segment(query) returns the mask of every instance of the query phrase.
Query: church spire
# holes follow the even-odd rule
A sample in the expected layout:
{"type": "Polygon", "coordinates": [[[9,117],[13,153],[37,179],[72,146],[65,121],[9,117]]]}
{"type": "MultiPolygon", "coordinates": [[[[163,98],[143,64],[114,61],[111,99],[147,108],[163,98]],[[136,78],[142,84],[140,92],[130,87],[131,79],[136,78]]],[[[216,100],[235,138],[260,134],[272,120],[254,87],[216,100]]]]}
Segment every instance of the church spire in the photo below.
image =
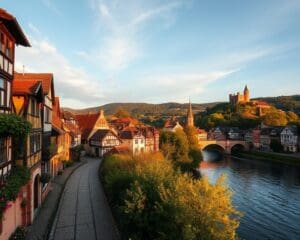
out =
{"type": "Polygon", "coordinates": [[[189,105],[187,113],[187,118],[186,125],[189,126],[194,126],[194,118],[192,109],[192,105],[189,97],[189,105]]]}

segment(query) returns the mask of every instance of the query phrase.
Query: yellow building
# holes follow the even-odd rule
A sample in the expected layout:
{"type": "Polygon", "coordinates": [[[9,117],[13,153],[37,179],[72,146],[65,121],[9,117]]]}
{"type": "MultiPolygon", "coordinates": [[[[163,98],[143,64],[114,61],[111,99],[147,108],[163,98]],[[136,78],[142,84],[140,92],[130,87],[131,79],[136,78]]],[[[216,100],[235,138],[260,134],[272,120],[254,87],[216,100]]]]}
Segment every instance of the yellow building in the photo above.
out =
{"type": "Polygon", "coordinates": [[[30,185],[30,192],[31,196],[29,196],[30,201],[26,207],[30,213],[30,221],[32,221],[36,212],[41,204],[41,189],[40,178],[41,174],[42,144],[42,123],[41,108],[43,101],[42,85],[40,81],[33,80],[25,82],[14,78],[12,89],[13,99],[13,108],[15,113],[23,118],[32,124],[32,127],[27,137],[25,147],[23,154],[23,163],[18,163],[26,166],[30,170],[31,178],[29,185],[30,185]]]}

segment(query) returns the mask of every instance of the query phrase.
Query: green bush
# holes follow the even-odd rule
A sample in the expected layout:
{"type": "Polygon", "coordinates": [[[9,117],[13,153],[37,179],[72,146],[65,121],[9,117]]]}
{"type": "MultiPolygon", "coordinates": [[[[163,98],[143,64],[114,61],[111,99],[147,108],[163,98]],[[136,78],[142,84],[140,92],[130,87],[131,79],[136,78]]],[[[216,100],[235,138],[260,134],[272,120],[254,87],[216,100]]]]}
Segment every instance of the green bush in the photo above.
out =
{"type": "MultiPolygon", "coordinates": [[[[105,157],[101,171],[101,176],[110,204],[117,219],[124,239],[184,239],[194,240],[209,239],[238,239],[235,232],[239,224],[239,220],[240,213],[231,205],[231,193],[224,185],[224,181],[222,177],[215,185],[210,184],[206,178],[195,180],[188,174],[183,174],[179,171],[173,168],[171,161],[168,161],[159,153],[134,157],[127,155],[116,155],[105,157]]],[[[193,154],[198,155],[195,151],[193,154]]]]}
{"type": "Polygon", "coordinates": [[[25,167],[15,167],[7,178],[6,181],[1,183],[0,186],[0,221],[2,218],[4,210],[5,212],[6,205],[9,201],[13,201],[15,200],[20,189],[23,186],[29,181],[30,177],[30,171],[25,167]]]}

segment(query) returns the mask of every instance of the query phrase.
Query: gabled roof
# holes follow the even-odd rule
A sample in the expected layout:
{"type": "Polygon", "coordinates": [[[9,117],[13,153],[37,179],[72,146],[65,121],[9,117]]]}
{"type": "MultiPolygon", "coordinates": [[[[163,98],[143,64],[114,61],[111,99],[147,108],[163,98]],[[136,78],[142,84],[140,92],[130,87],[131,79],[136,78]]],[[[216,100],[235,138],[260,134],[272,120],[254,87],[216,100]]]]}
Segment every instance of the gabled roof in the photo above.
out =
{"type": "Polygon", "coordinates": [[[114,132],[109,129],[98,129],[92,136],[90,139],[96,141],[100,141],[100,142],[105,138],[108,133],[109,133],[113,134],[117,139],[118,137],[114,132]]]}
{"type": "Polygon", "coordinates": [[[63,132],[63,124],[60,117],[60,108],[59,97],[55,97],[55,98],[52,110],[52,129],[53,127],[56,131],[60,132],[63,132]]]}
{"type": "Polygon", "coordinates": [[[26,82],[20,81],[13,81],[12,86],[12,91],[13,95],[36,95],[38,91],[42,86],[41,82],[39,81],[31,80],[29,81],[24,81],[26,82]]]}
{"type": "Polygon", "coordinates": [[[164,125],[164,128],[174,128],[178,123],[180,125],[178,121],[174,118],[173,118],[166,120],[166,121],[164,125]]]}
{"type": "Polygon", "coordinates": [[[76,115],[76,118],[78,122],[79,127],[82,133],[82,136],[81,136],[83,140],[87,139],[93,129],[96,122],[99,117],[99,113],[95,113],[97,114],[86,114],[76,115]]]}
{"type": "Polygon", "coordinates": [[[24,33],[21,28],[18,22],[14,16],[10,14],[5,10],[1,8],[0,9],[0,21],[4,24],[7,29],[11,34],[14,37],[16,44],[25,46],[30,47],[30,44],[24,33]]]}
{"type": "MultiPolygon", "coordinates": [[[[41,81],[42,83],[43,90],[43,94],[46,95],[50,92],[51,89],[52,93],[52,96],[56,96],[55,95],[54,88],[53,74],[51,73],[19,73],[15,72],[14,75],[14,79],[17,80],[22,80],[23,82],[33,80],[41,81]]],[[[54,97],[53,97],[53,101],[54,101],[54,97]]]]}

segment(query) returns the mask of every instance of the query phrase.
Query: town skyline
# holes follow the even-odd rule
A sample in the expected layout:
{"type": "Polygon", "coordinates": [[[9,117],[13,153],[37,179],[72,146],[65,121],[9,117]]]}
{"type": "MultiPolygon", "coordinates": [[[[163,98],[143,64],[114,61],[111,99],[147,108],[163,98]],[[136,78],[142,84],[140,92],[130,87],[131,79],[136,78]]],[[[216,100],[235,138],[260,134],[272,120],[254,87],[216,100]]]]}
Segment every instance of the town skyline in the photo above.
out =
{"type": "Polygon", "coordinates": [[[16,16],[30,40],[32,48],[17,48],[16,53],[16,70],[22,72],[25,64],[25,72],[53,72],[55,76],[54,80],[57,87],[57,94],[61,96],[61,105],[65,107],[82,108],[101,105],[112,102],[147,102],[152,103],[175,102],[188,102],[188,96],[194,103],[222,102],[228,100],[228,93],[240,91],[241,86],[247,84],[252,91],[252,98],[259,97],[297,94],[300,89],[300,84],[297,80],[300,59],[297,53],[300,47],[297,40],[300,33],[298,28],[300,5],[298,1],[286,1],[284,6],[278,1],[268,1],[258,4],[250,2],[243,5],[230,3],[224,4],[213,2],[209,3],[194,1],[145,1],[139,4],[135,1],[125,5],[117,1],[80,1],[72,5],[63,2],[46,0],[15,3],[4,0],[1,5],[16,16]],[[269,91],[262,87],[262,83],[273,87],[269,91]]]}

